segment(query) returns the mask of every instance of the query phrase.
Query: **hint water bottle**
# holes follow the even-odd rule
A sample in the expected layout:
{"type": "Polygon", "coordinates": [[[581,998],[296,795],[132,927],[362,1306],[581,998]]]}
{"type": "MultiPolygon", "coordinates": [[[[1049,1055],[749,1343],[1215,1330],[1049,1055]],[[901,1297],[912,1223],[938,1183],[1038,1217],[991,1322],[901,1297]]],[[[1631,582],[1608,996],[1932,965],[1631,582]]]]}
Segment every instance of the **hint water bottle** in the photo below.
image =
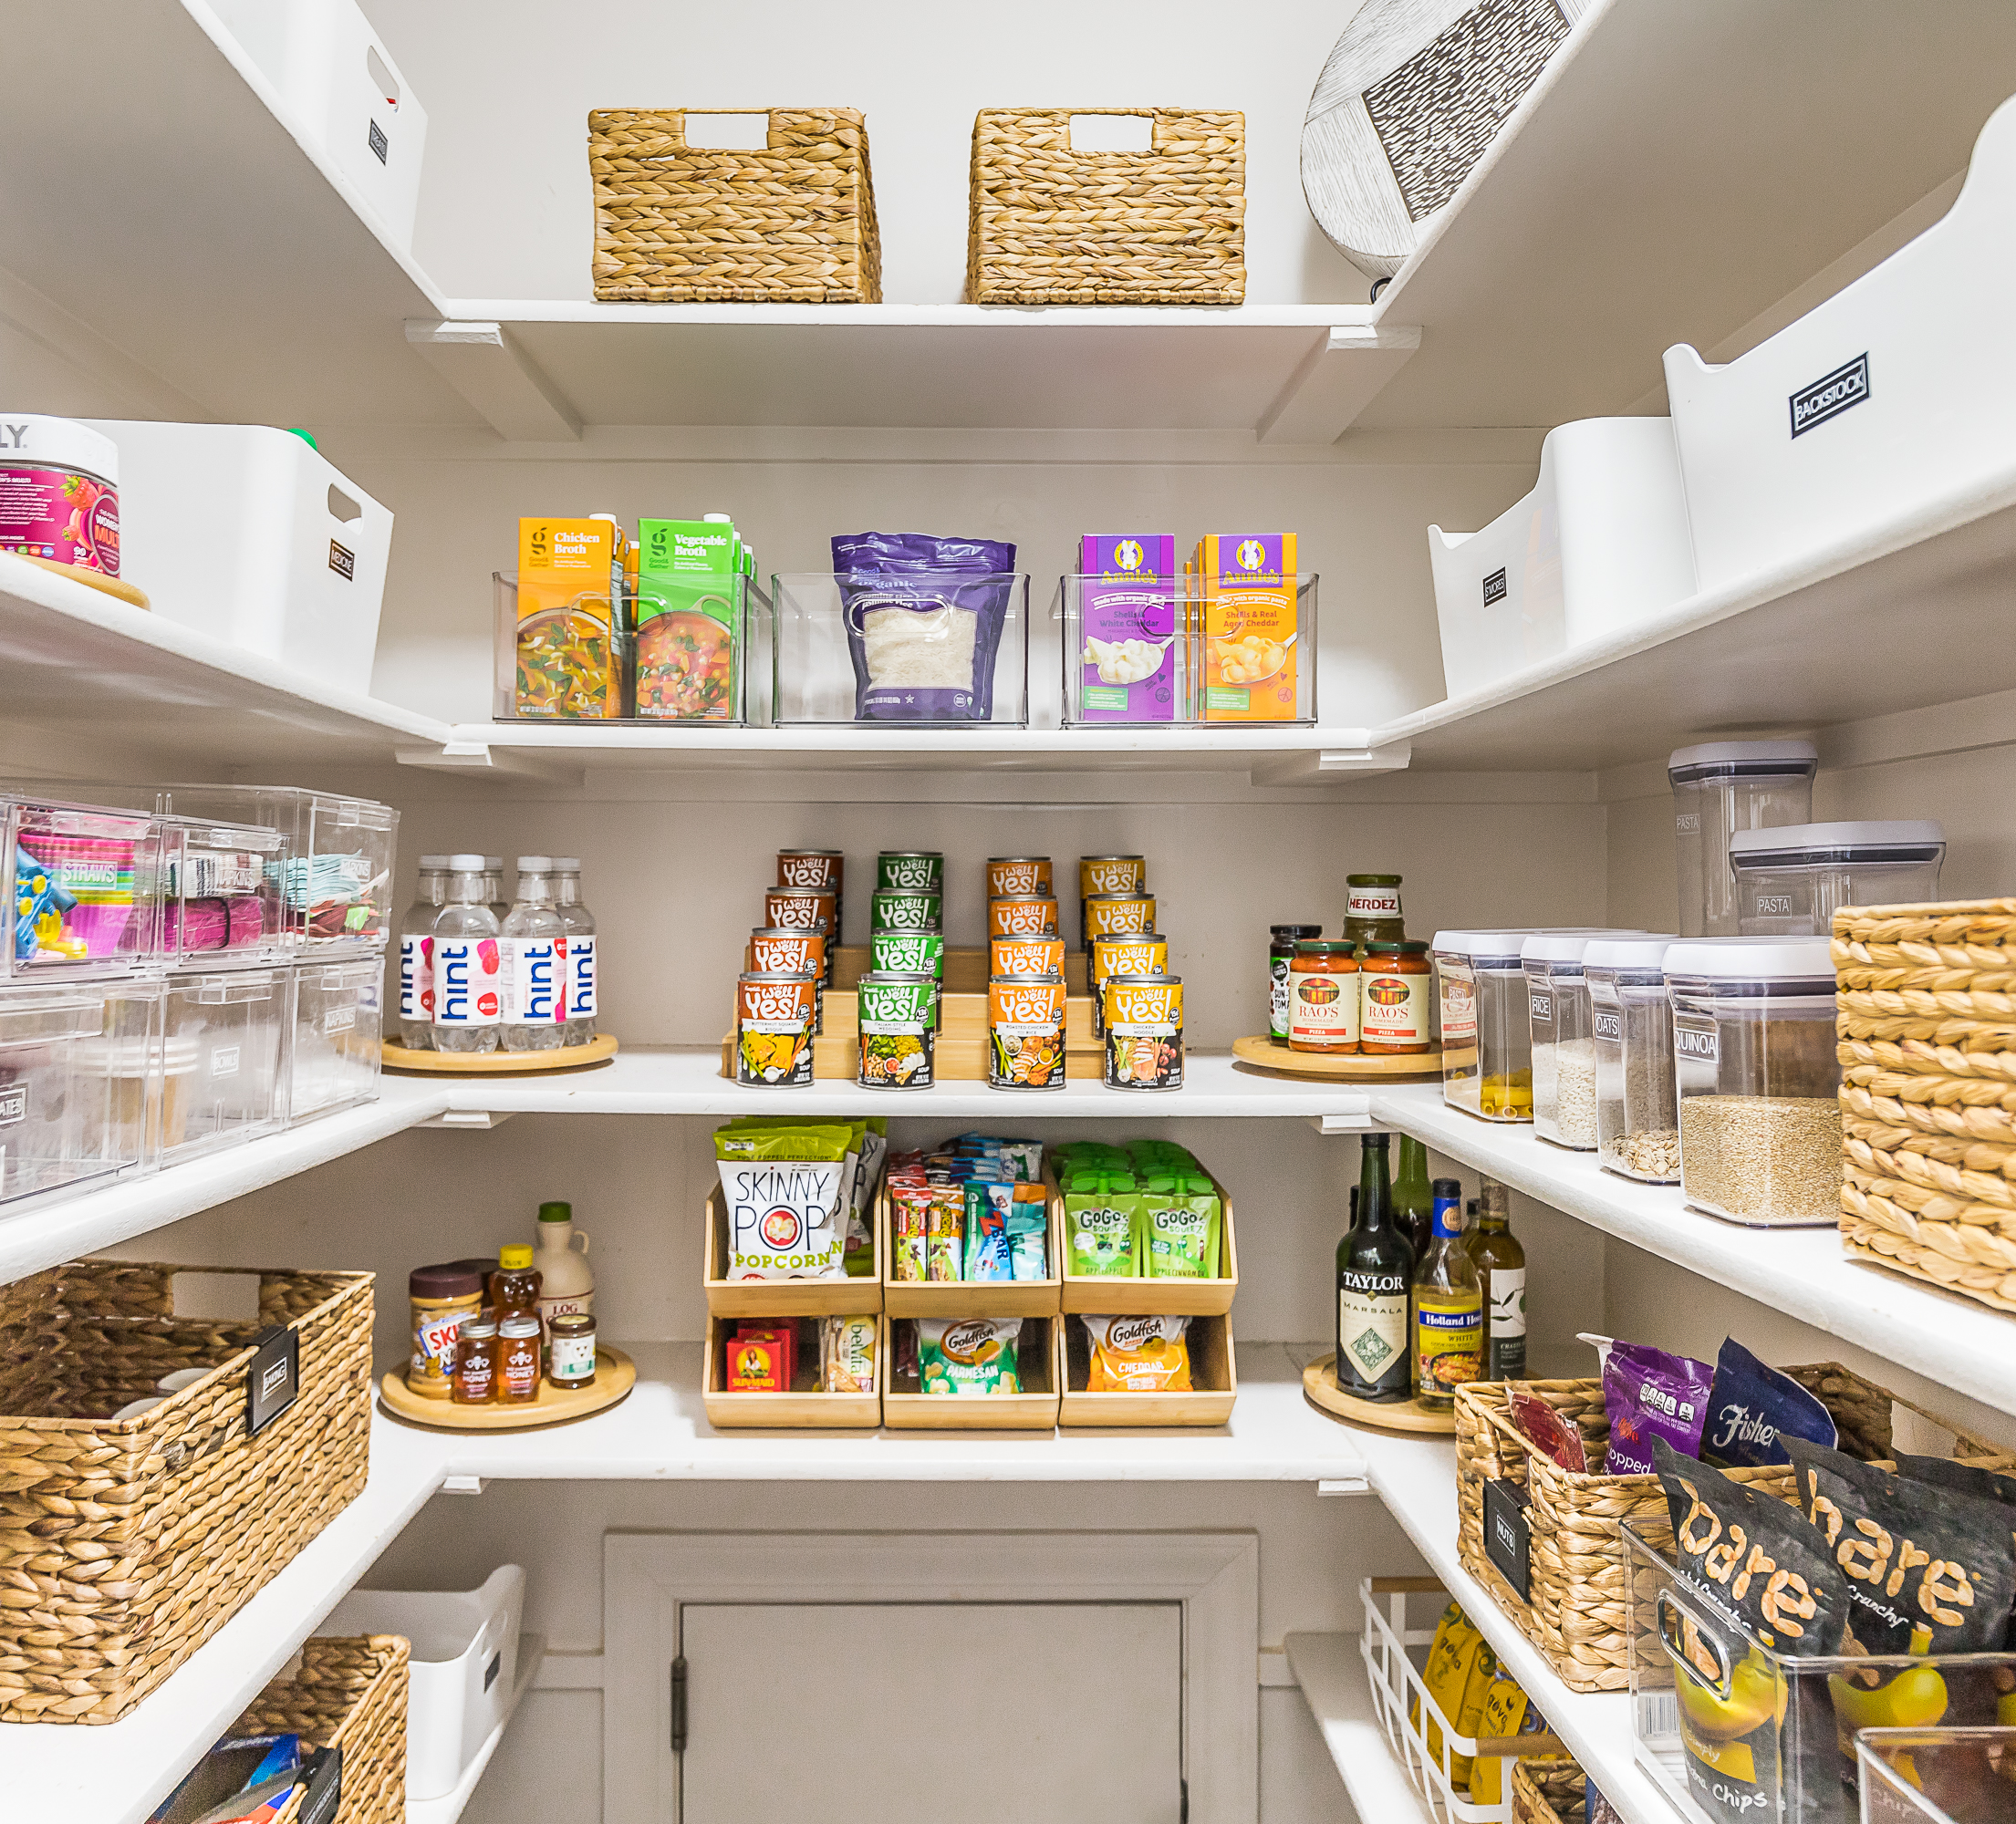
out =
{"type": "Polygon", "coordinates": [[[568,1046],[586,1045],[597,1036],[598,999],[597,994],[597,926],[595,918],[582,902],[580,893],[580,863],[577,857],[555,858],[556,907],[565,926],[566,969],[565,1043],[568,1046]]]}
{"type": "Polygon", "coordinates": [[[511,908],[512,902],[504,893],[503,882],[503,861],[501,856],[484,856],[483,860],[484,875],[483,896],[498,921],[500,929],[511,908]]]}
{"type": "Polygon", "coordinates": [[[433,925],[434,991],[434,1049],[446,1053],[482,1053],[497,1050],[502,1010],[502,980],[499,922],[484,898],[484,856],[466,854],[449,856],[442,908],[433,925]]]}
{"type": "Polygon", "coordinates": [[[443,900],[446,855],[421,855],[416,898],[401,923],[400,936],[399,997],[400,1042],[410,1050],[432,1050],[432,1023],[435,997],[432,947],[433,927],[443,900]]]}
{"type": "Polygon", "coordinates": [[[566,957],[566,928],[553,903],[551,858],[541,855],[517,856],[517,898],[503,926],[504,980],[503,1048],[509,1052],[539,1052],[561,1048],[565,1039],[564,977],[566,957]]]}

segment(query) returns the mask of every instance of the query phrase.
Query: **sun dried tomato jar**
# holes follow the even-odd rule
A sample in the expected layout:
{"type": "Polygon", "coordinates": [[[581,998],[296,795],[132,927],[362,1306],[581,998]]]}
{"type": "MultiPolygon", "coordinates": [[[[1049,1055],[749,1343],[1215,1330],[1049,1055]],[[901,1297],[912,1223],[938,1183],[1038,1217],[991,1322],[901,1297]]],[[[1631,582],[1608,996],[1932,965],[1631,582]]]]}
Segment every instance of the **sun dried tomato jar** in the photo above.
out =
{"type": "Polygon", "coordinates": [[[1289,975],[1297,943],[1321,938],[1321,925],[1272,925],[1270,928],[1269,965],[1270,985],[1270,1034],[1276,1042],[1286,1042],[1289,1036],[1289,975]]]}
{"type": "Polygon", "coordinates": [[[1369,1054],[1422,1053],[1431,1048],[1432,971],[1426,941],[1370,941],[1361,966],[1361,1052],[1369,1054]]]}
{"type": "Polygon", "coordinates": [[[1293,1051],[1334,1055],[1356,1054],[1360,1049],[1360,971],[1350,941],[1305,939],[1297,943],[1289,975],[1289,1046],[1293,1051]]]}

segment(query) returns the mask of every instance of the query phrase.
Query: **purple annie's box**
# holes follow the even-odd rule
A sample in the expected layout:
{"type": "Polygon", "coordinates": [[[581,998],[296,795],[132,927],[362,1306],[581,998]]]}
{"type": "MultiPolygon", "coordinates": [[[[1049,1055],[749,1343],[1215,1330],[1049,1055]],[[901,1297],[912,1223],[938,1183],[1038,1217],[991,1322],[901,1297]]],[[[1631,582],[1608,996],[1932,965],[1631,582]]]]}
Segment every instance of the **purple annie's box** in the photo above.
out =
{"type": "Polygon", "coordinates": [[[1085,644],[1080,652],[1079,715],[1086,721],[1141,722],[1176,720],[1179,713],[1176,642],[1179,586],[1175,568],[1175,541],[1172,534],[1086,534],[1081,541],[1082,634],[1085,644]],[[1131,640],[1150,642],[1161,648],[1159,667],[1150,676],[1131,681],[1116,681],[1101,676],[1100,661],[1092,656],[1093,641],[1114,645],[1131,640]]]}

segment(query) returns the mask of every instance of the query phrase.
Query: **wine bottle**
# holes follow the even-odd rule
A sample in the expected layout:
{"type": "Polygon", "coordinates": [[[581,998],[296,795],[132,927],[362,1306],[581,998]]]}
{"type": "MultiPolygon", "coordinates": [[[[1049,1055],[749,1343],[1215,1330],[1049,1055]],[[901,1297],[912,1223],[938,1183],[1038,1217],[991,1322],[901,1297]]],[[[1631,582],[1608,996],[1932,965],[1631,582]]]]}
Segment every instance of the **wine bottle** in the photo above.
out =
{"type": "Polygon", "coordinates": [[[1478,1218],[1469,1245],[1484,1291],[1485,1353],[1481,1378],[1491,1381],[1521,1380],[1527,1375],[1526,1264],[1522,1247],[1509,1228],[1509,1188],[1487,1177],[1481,1181],[1478,1218]]]}
{"type": "Polygon", "coordinates": [[[1478,1270],[1464,1242],[1461,1186],[1456,1179],[1441,1178],[1433,1183],[1433,1235],[1429,1247],[1414,1271],[1412,1294],[1414,1374],[1417,1402],[1429,1410],[1450,1410],[1456,1386],[1481,1378],[1484,1340],[1482,1288],[1478,1270]]]}
{"type": "Polygon", "coordinates": [[[1393,1198],[1402,1234],[1406,1236],[1417,1263],[1425,1256],[1432,1238],[1433,1197],[1429,1174],[1426,1143],[1408,1135],[1399,1136],[1393,1182],[1393,1198]]]}
{"type": "Polygon", "coordinates": [[[1412,1393],[1411,1354],[1408,1346],[1408,1289],[1412,1271],[1413,1253],[1395,1218],[1388,1173],[1388,1135],[1382,1133],[1364,1135],[1356,1219],[1336,1249],[1337,1342],[1335,1372],[1339,1389],[1358,1398],[1384,1404],[1406,1401],[1412,1393]]]}

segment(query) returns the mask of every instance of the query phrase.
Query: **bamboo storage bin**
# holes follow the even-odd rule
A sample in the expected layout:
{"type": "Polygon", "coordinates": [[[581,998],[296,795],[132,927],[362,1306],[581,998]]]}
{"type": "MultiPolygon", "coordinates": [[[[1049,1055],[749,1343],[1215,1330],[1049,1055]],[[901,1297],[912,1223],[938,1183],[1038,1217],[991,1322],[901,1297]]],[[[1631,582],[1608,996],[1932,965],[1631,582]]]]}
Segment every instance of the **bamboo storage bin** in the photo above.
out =
{"type": "Polygon", "coordinates": [[[977,1318],[1050,1316],[1061,1311],[1062,1279],[1058,1270],[1063,1256],[1054,1186],[1046,1201],[1046,1248],[1051,1274],[1043,1280],[900,1281],[894,1279],[895,1257],[888,1187],[886,1177],[878,1189],[876,1218],[878,1259],[882,1270],[881,1306],[892,1315],[977,1318]]]}
{"type": "Polygon", "coordinates": [[[589,114],[589,162],[595,205],[594,296],[599,301],[865,303],[880,302],[880,256],[865,121],[858,110],[837,109],[722,109],[708,112],[768,113],[768,145],[763,150],[701,150],[686,145],[686,109],[598,109],[589,114]]]}
{"type": "Polygon", "coordinates": [[[1520,1757],[1512,1763],[1509,1786],[1514,1824],[1584,1824],[1585,1814],[1585,1776],[1578,1764],[1568,1757],[1520,1757]]]}
{"type": "MultiPolygon", "coordinates": [[[[829,1394],[806,1388],[783,1393],[737,1392],[727,1390],[724,1349],[733,1321],[713,1315],[709,1322],[702,1403],[710,1423],[718,1429],[873,1429],[881,1423],[881,1401],[888,1377],[888,1333],[886,1318],[878,1321],[876,1391],[868,1394],[829,1394]]],[[[819,1367],[816,1345],[807,1352],[801,1333],[799,1347],[801,1368],[808,1359],[815,1379],[819,1367]]]]}
{"type": "MultiPolygon", "coordinates": [[[[1599,1379],[1471,1384],[1455,1392],[1460,1560],[1574,1691],[1622,1691],[1629,1684],[1626,1571],[1617,1523],[1626,1519],[1657,1543],[1670,1538],[1667,1500],[1656,1476],[1571,1475],[1517,1433],[1509,1418],[1509,1386],[1516,1384],[1543,1400],[1580,1430],[1592,1461],[1601,1461],[1607,1442],[1607,1419],[1599,1379]],[[1486,1555],[1483,1529],[1483,1487],[1493,1479],[1522,1486],[1529,1498],[1531,1601],[1522,1599],[1486,1555]]],[[[1911,1441],[1921,1455],[1950,1438],[1950,1455],[1995,1466],[2011,1461],[1992,1446],[1835,1363],[1822,1363],[1783,1370],[1818,1396],[1836,1421],[1844,1451],[1867,1460],[1888,1461],[1898,1409],[1924,1422],[1934,1435],[1911,1441]]],[[[1783,1466],[1725,1472],[1781,1498],[1793,1495],[1792,1469],[1783,1466]]]]}
{"type": "Polygon", "coordinates": [[[370,1417],[372,1280],[369,1274],[194,1269],[128,1261],[81,1261],[53,1269],[0,1290],[0,1720],[105,1724],[123,1715],[171,1674],[365,1487],[370,1417]],[[299,1335],[299,1393],[292,1406],[248,1438],[246,1372],[255,1338],[269,1325],[290,1325],[299,1335]],[[256,1280],[259,1321],[235,1323],[173,1316],[175,1274],[215,1271],[256,1280]],[[195,1365],[213,1371],[141,1416],[120,1424],[103,1416],[153,1393],[160,1376],[195,1365]]]}
{"type": "Polygon", "coordinates": [[[2005,1311],[2016,1312],[2016,898],[1841,909],[1834,917],[1844,1152],[1840,1225],[1847,1255],[1896,1270],[2005,1311]]]}
{"type": "Polygon", "coordinates": [[[1222,1425],[1229,1420],[1237,1398],[1236,1352],[1228,1315],[1192,1317],[1185,1331],[1194,1387],[1190,1392],[1086,1392],[1089,1371],[1089,1339],[1077,1316],[1063,1317],[1057,1348],[1057,1382],[1061,1391],[1060,1425],[1117,1428],[1222,1425]]]}
{"type": "MultiPolygon", "coordinates": [[[[310,1638],[303,1643],[299,1672],[271,1682],[233,1726],[233,1734],[298,1733],[307,1745],[342,1748],[341,1799],[331,1824],[404,1824],[406,1750],[410,1648],[400,1636],[378,1635],[359,1638],[310,1638]]],[[[297,1824],[307,1797],[299,1788],[276,1815],[273,1824],[297,1824]]]]}
{"type": "Polygon", "coordinates": [[[823,1280],[739,1280],[724,1277],[729,1250],[726,1206],[718,1184],[708,1192],[703,1221],[704,1243],[703,1279],[710,1314],[735,1318],[772,1316],[851,1315],[878,1312],[883,1309],[884,1225],[871,1218],[875,1251],[871,1275],[823,1280]]]}
{"type": "Polygon", "coordinates": [[[972,150],[967,299],[979,304],[1151,304],[1238,305],[1243,299],[1243,115],[1239,112],[1145,108],[983,109],[976,115],[972,150]],[[1074,114],[1147,115],[1153,120],[1151,149],[1144,152],[1073,150],[1070,124],[1074,114]]]}
{"type": "Polygon", "coordinates": [[[1024,1391],[1015,1394],[927,1394],[914,1384],[899,1390],[894,1381],[899,1326],[913,1323],[915,1320],[883,1318],[884,1349],[890,1377],[884,1383],[882,1420],[888,1429],[986,1430],[1051,1430],[1058,1424],[1059,1399],[1054,1356],[1058,1319],[1047,1317],[1024,1318],[1018,1338],[1017,1372],[1024,1391]]]}
{"type": "Polygon", "coordinates": [[[1152,1315],[1224,1315],[1230,1311],[1240,1282],[1232,1206],[1225,1187],[1212,1177],[1221,1206],[1219,1275],[1211,1278],[1081,1276],[1070,1272],[1063,1194],[1052,1188],[1052,1229],[1060,1238],[1058,1257],[1065,1269],[1062,1310],[1073,1313],[1152,1315]]]}

